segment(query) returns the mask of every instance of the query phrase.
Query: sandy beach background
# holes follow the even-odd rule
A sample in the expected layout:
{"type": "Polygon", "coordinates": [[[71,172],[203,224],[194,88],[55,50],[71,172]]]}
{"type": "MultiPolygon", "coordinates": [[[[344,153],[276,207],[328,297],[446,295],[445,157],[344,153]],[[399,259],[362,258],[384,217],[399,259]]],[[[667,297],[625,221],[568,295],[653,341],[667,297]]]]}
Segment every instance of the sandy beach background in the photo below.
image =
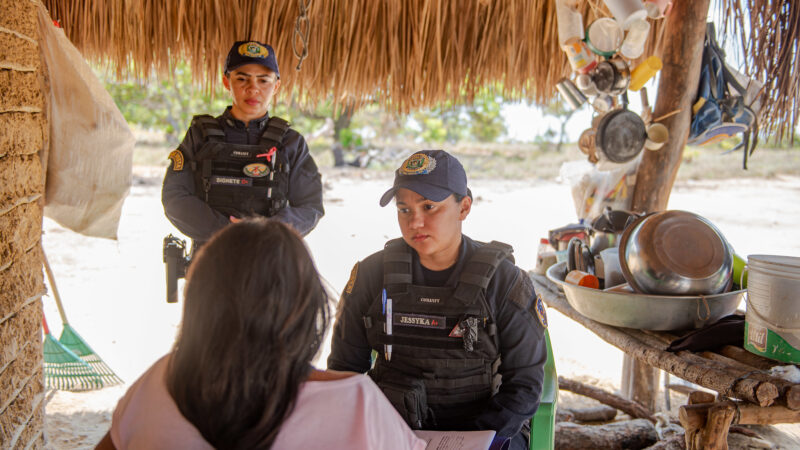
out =
{"type": "MultiPolygon", "coordinates": [[[[182,304],[166,304],[161,245],[165,235],[177,232],[164,216],[159,196],[163,169],[138,167],[132,189],[123,209],[118,241],[88,238],[69,231],[45,218],[43,244],[53,270],[70,323],[121,378],[130,384],[171,347],[180,320],[182,304]]],[[[712,220],[742,256],[759,253],[800,256],[797,226],[800,221],[800,178],[779,176],[766,179],[683,181],[675,185],[668,208],[692,211],[712,220]]],[[[326,215],[306,239],[322,275],[339,291],[344,285],[354,263],[381,248],[386,240],[399,236],[393,207],[379,208],[378,197],[391,185],[392,173],[350,169],[324,169],[326,215]]],[[[480,179],[469,182],[476,200],[463,232],[478,240],[500,240],[513,245],[518,266],[533,269],[539,237],[546,237],[548,230],[576,221],[569,185],[555,181],[516,181],[480,179]]],[[[124,385],[83,393],[48,391],[46,429],[49,449],[92,448],[108,429],[113,408],[128,387],[124,385]]],[[[558,373],[612,390],[619,389],[623,353],[552,309],[547,311],[558,373]]],[[[52,297],[43,298],[46,316],[56,337],[61,332],[60,320],[52,297]]],[[[319,365],[324,368],[324,356],[319,365]]]]}

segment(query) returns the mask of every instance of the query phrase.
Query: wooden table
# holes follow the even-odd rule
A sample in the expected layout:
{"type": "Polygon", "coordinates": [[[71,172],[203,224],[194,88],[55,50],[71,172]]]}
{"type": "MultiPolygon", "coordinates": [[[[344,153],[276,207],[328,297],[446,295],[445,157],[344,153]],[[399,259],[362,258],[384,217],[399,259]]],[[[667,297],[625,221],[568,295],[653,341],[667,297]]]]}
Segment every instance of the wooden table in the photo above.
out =
{"type": "Polygon", "coordinates": [[[770,367],[782,364],[748,352],[741,347],[725,346],[715,352],[703,352],[681,351],[674,353],[666,351],[668,344],[679,336],[667,332],[642,330],[610,326],[585,317],[572,308],[557,285],[541,275],[530,273],[536,292],[541,295],[546,304],[562,313],[637,360],[718,393],[717,397],[700,393],[690,395],[690,404],[681,407],[679,417],[686,432],[687,448],[727,448],[727,431],[730,424],[759,424],[800,423],[800,385],[772,376],[768,372],[770,367]]]}

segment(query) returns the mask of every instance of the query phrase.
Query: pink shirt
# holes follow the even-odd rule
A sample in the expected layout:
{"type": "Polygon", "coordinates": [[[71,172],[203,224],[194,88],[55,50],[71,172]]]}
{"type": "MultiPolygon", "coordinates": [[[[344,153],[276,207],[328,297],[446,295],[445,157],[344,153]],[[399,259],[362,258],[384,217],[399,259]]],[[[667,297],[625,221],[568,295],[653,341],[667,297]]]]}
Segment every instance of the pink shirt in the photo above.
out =
{"type": "MultiPolygon", "coordinates": [[[[272,448],[277,450],[304,448],[351,449],[423,450],[427,443],[415,435],[368,376],[360,374],[341,379],[325,381],[307,381],[301,386],[294,410],[284,422],[272,448]]],[[[119,449],[212,449],[195,427],[182,416],[167,390],[165,380],[168,355],[158,361],[131,386],[114,411],[110,433],[114,445],[119,449]]]]}

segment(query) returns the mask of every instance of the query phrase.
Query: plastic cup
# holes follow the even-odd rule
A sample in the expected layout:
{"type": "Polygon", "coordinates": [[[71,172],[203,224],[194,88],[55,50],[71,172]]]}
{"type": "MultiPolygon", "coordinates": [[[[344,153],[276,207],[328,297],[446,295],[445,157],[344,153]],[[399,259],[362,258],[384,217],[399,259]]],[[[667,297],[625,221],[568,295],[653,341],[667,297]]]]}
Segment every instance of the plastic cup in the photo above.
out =
{"type": "Polygon", "coordinates": [[[619,50],[621,55],[629,59],[635,59],[641,56],[644,50],[644,46],[648,37],[650,30],[650,25],[648,21],[644,19],[633,21],[619,50]]]}
{"type": "Polygon", "coordinates": [[[623,32],[618,23],[614,19],[608,18],[599,18],[590,24],[586,33],[586,41],[587,45],[591,51],[601,56],[610,57],[616,53],[623,40],[623,32]]]}
{"type": "Polygon", "coordinates": [[[628,88],[633,91],[639,91],[662,67],[662,63],[659,57],[653,55],[646,59],[631,71],[631,79],[628,88]]]}
{"type": "Polygon", "coordinates": [[[669,132],[667,127],[660,123],[652,123],[647,128],[647,137],[645,141],[644,147],[649,150],[655,151],[660,149],[667,141],[669,137],[669,132]]]}
{"type": "Polygon", "coordinates": [[[647,13],[641,0],[603,0],[616,20],[621,26],[623,30],[627,30],[634,21],[644,19],[647,17],[647,13]]]}

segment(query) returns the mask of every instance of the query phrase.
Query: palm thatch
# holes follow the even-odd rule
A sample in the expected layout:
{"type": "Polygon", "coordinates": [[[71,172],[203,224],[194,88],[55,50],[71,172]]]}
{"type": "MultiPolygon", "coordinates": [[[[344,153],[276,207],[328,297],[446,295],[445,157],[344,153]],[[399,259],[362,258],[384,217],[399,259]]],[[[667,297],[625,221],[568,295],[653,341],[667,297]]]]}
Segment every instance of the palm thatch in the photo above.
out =
{"type": "MultiPolygon", "coordinates": [[[[554,94],[556,81],[570,73],[568,62],[558,45],[555,0],[346,0],[105,0],[43,0],[53,18],[60,21],[70,39],[89,59],[113,64],[121,73],[131,67],[138,78],[169,74],[176,61],[188,60],[199,83],[211,87],[219,80],[220,69],[230,45],[234,40],[255,39],[270,43],[277,52],[285,94],[294,88],[309,101],[332,97],[336,102],[356,105],[376,98],[389,107],[402,112],[444,101],[469,102],[479,89],[486,88],[510,98],[545,104],[554,94]],[[302,32],[306,30],[308,55],[298,72],[294,49],[302,50],[304,41],[294,32],[302,5],[308,5],[308,26],[300,22],[302,32]]],[[[782,96],[769,95],[763,106],[769,112],[767,124],[785,127],[796,122],[797,97],[796,52],[798,25],[794,19],[796,6],[787,7],[779,0],[723,0],[723,7],[741,30],[743,1],[747,1],[753,19],[745,37],[752,49],[792,55],[772,62],[753,57],[752,72],[769,75],[768,86],[780,85],[782,96]],[[762,33],[762,27],[769,25],[770,34],[762,33]]],[[[609,14],[601,0],[582,1],[584,23],[609,14]]],[[[652,25],[647,54],[659,51],[664,20],[652,25]]]]}

